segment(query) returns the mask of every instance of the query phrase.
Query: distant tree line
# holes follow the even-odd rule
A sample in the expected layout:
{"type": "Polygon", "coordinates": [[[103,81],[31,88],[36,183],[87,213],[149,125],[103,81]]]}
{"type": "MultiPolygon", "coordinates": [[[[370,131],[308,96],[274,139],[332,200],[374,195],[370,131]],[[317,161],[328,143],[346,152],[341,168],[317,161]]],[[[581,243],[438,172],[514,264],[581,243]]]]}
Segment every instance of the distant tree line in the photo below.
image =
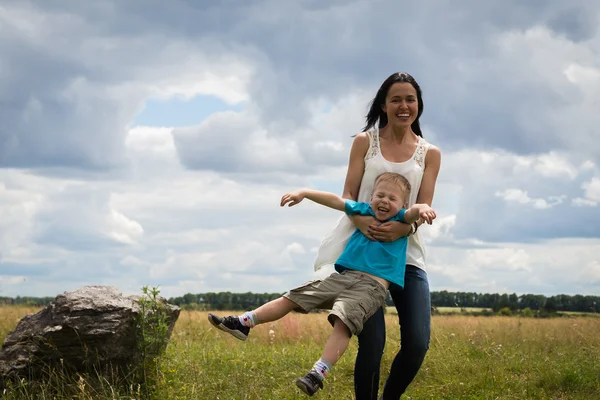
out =
{"type": "Polygon", "coordinates": [[[208,293],[191,294],[189,293],[179,297],[169,298],[169,303],[177,305],[184,309],[211,310],[250,310],[279,297],[284,293],[254,293],[250,292],[242,293],[220,292],[216,293],[210,292],[208,293]]]}
{"type": "Polygon", "coordinates": [[[472,307],[489,308],[497,311],[504,308],[508,308],[514,311],[528,308],[532,310],[538,310],[543,309],[551,311],[598,312],[600,305],[600,296],[567,295],[563,294],[547,297],[543,295],[529,294],[523,294],[519,296],[515,293],[511,294],[483,294],[471,292],[455,292],[441,291],[431,293],[431,304],[437,307],[459,307],[463,308],[472,307]]]}
{"type": "MultiPolygon", "coordinates": [[[[600,311],[600,296],[566,295],[562,294],[548,297],[543,295],[527,294],[520,295],[514,294],[486,294],[471,292],[456,292],[440,291],[431,293],[431,302],[434,307],[488,308],[496,311],[506,308],[516,311],[528,308],[534,310],[589,312],[594,313],[600,311]]],[[[283,293],[252,293],[210,292],[194,294],[189,293],[179,297],[168,298],[168,301],[185,309],[208,310],[250,310],[279,297],[283,293]]],[[[39,297],[17,296],[16,298],[6,297],[0,297],[0,304],[35,306],[44,306],[50,303],[55,297],[39,297]]],[[[393,302],[388,293],[387,306],[393,306],[393,302]]]]}
{"type": "MultiPolygon", "coordinates": [[[[507,307],[513,311],[522,310],[528,308],[532,310],[565,311],[590,312],[597,312],[600,305],[600,296],[564,295],[564,294],[547,297],[543,295],[525,294],[519,296],[515,294],[485,294],[470,292],[456,292],[440,291],[431,293],[431,302],[434,307],[488,308],[497,311],[507,307]]],[[[224,292],[210,293],[189,294],[179,297],[170,298],[169,302],[183,308],[211,310],[247,310],[252,309],[281,296],[281,293],[238,293],[224,292]]],[[[388,306],[393,306],[393,302],[389,294],[386,302],[388,306]]]]}
{"type": "Polygon", "coordinates": [[[14,298],[10,297],[4,297],[0,296],[0,305],[18,305],[35,307],[39,307],[47,305],[52,301],[53,301],[55,297],[35,297],[23,296],[25,297],[18,296],[14,298]]]}

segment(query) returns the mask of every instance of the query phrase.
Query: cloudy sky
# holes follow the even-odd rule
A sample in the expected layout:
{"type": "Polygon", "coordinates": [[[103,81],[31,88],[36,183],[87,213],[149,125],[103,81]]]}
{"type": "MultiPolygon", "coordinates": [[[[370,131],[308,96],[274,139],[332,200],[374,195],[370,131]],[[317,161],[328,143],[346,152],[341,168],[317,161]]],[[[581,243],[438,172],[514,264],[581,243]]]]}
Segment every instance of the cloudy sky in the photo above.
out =
{"type": "Polygon", "coordinates": [[[394,71],[410,71],[422,86],[425,111],[421,119],[425,137],[442,150],[442,166],[433,205],[439,215],[433,226],[422,228],[427,244],[431,290],[556,294],[600,294],[600,3],[591,0],[507,2],[426,0],[419,2],[336,0],[281,1],[97,0],[0,0],[0,296],[51,296],[89,284],[115,285],[126,293],[138,293],[142,285],[158,285],[166,297],[210,291],[281,292],[311,278],[316,248],[340,215],[307,202],[291,209],[278,207],[281,194],[302,186],[341,193],[352,136],[362,129],[368,103],[383,80],[394,71]]]}

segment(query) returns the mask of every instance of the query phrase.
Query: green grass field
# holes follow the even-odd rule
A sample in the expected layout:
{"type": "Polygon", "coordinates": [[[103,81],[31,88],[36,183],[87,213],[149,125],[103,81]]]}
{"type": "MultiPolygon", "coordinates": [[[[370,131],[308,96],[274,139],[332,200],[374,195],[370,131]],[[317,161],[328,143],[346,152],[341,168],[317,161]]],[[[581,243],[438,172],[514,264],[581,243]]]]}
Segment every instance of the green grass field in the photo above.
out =
{"type": "MultiPolygon", "coordinates": [[[[577,318],[531,319],[516,317],[478,317],[455,315],[433,316],[431,345],[423,367],[403,399],[599,399],[600,387],[600,318],[577,318]]],[[[295,387],[294,380],[305,373],[320,355],[330,329],[324,314],[290,315],[279,321],[257,327],[247,342],[241,342],[215,329],[207,322],[207,312],[182,311],[160,370],[160,380],[156,399],[300,399],[308,398],[295,387]]],[[[57,388],[43,386],[35,391],[25,385],[15,392],[5,394],[5,399],[42,399],[59,398],[92,399],[124,399],[141,398],[135,387],[120,389],[107,384],[94,390],[81,379],[79,384],[57,388]],[[51,397],[52,389],[59,394],[51,397]]],[[[325,383],[325,389],[313,397],[324,399],[353,399],[353,372],[356,343],[354,338],[348,351],[335,367],[325,383]]],[[[396,315],[387,314],[386,319],[388,329],[386,347],[381,369],[384,377],[399,346],[399,334],[396,315]]],[[[22,315],[32,311],[21,308],[0,307],[0,340],[4,338],[22,315]]]]}
{"type": "MultiPolygon", "coordinates": [[[[468,313],[478,313],[485,310],[492,310],[490,309],[475,307],[463,307],[465,308],[457,307],[436,307],[438,314],[460,314],[464,309],[468,313]]],[[[386,313],[393,314],[397,314],[397,311],[395,307],[391,306],[392,307],[386,307],[386,313]]]]}
{"type": "Polygon", "coordinates": [[[457,307],[437,307],[437,311],[442,314],[457,313],[461,313],[463,309],[464,310],[469,313],[476,313],[480,312],[484,310],[490,310],[490,309],[475,307],[463,307],[465,308],[457,307]]]}

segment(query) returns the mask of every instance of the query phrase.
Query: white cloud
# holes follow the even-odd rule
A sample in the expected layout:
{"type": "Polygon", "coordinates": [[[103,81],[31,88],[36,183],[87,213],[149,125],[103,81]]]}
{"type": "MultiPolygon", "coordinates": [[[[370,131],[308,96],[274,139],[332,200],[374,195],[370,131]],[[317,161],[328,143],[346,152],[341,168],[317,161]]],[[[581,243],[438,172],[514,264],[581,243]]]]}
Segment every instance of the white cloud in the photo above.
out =
{"type": "Polygon", "coordinates": [[[600,201],[600,178],[593,177],[590,181],[583,184],[582,187],[584,189],[586,198],[592,201],[600,201]]]}
{"type": "Polygon", "coordinates": [[[33,228],[35,215],[43,200],[43,196],[39,194],[33,193],[17,188],[9,188],[3,183],[0,192],[0,253],[7,255],[23,241],[28,239],[33,228]]]}
{"type": "Polygon", "coordinates": [[[423,234],[422,236],[426,243],[429,243],[437,239],[444,238],[452,238],[451,231],[456,222],[456,215],[450,215],[444,216],[438,214],[436,218],[431,226],[427,226],[426,229],[422,229],[423,234]]]}
{"type": "Polygon", "coordinates": [[[285,252],[292,254],[296,253],[297,254],[302,254],[306,253],[306,250],[305,250],[303,245],[299,243],[295,242],[290,244],[285,248],[285,252]]]}
{"type": "MultiPolygon", "coordinates": [[[[168,76],[162,80],[155,81],[148,88],[154,97],[161,98],[181,97],[189,100],[199,94],[206,95],[212,95],[222,99],[229,104],[237,104],[249,100],[248,84],[252,75],[252,68],[243,61],[233,56],[226,56],[219,60],[220,65],[207,70],[205,66],[207,60],[199,58],[194,59],[188,55],[188,59],[183,62],[178,62],[178,67],[187,72],[179,75],[168,76]]],[[[189,53],[193,48],[180,48],[181,54],[189,53]]]]}
{"type": "Polygon", "coordinates": [[[252,172],[277,170],[281,168],[289,171],[302,165],[302,161],[297,145],[293,140],[269,135],[254,116],[247,113],[227,112],[213,114],[197,127],[173,129],[173,135],[177,149],[183,163],[188,166],[195,169],[220,170],[234,172],[252,172]]]}
{"type": "Polygon", "coordinates": [[[495,249],[483,249],[469,250],[467,253],[467,263],[472,266],[477,267],[482,270],[495,269],[514,271],[522,270],[526,271],[530,271],[530,257],[524,249],[506,248],[499,248],[495,249]]]}
{"type": "Polygon", "coordinates": [[[579,279],[583,282],[588,282],[593,285],[597,285],[600,286],[600,262],[596,261],[591,261],[586,265],[584,266],[579,274],[577,274],[579,279]]]}
{"type": "Polygon", "coordinates": [[[468,250],[452,247],[431,247],[429,255],[431,285],[433,290],[465,291],[465,286],[470,291],[487,293],[502,292],[553,294],[563,293],[595,295],[600,289],[600,283],[597,278],[597,263],[593,257],[600,249],[600,241],[596,239],[583,240],[567,239],[557,239],[538,243],[525,244],[521,243],[503,243],[487,248],[468,250]]]}
{"type": "Polygon", "coordinates": [[[572,200],[572,203],[577,206],[588,206],[593,207],[597,205],[598,203],[595,201],[590,200],[588,199],[580,198],[576,198],[572,200]]]}
{"type": "Polygon", "coordinates": [[[512,240],[515,232],[519,233],[520,240],[527,242],[542,238],[578,236],[594,237],[600,233],[596,227],[600,216],[590,215],[581,207],[577,206],[585,195],[581,185],[589,179],[590,174],[596,174],[595,167],[586,162],[576,167],[575,157],[568,152],[546,153],[524,156],[504,151],[486,152],[465,149],[457,152],[443,152],[438,188],[434,203],[444,205],[448,213],[457,216],[451,231],[455,241],[475,240],[501,242],[512,240]],[[545,165],[549,159],[565,160],[572,172],[562,174],[563,168],[554,169],[552,173],[536,166],[545,165]],[[585,225],[572,223],[577,220],[586,221],[585,225]],[[445,194],[439,194],[443,188],[445,194]],[[556,228],[563,225],[563,229],[556,228]]]}
{"type": "Polygon", "coordinates": [[[539,155],[533,166],[535,170],[545,177],[558,177],[565,176],[573,180],[578,174],[578,169],[571,163],[567,159],[564,154],[558,154],[555,152],[549,152],[551,153],[539,155]]]}
{"type": "Polygon", "coordinates": [[[137,222],[132,220],[121,213],[111,208],[110,213],[110,217],[108,235],[115,240],[125,244],[135,244],[139,238],[144,232],[143,227],[137,222]]]}
{"type": "Polygon", "coordinates": [[[496,192],[495,195],[502,198],[506,201],[525,205],[529,205],[528,204],[537,209],[546,209],[551,208],[562,203],[566,199],[566,195],[556,196],[551,196],[546,199],[538,198],[530,198],[527,192],[522,190],[512,188],[514,189],[507,189],[503,191],[496,192]]]}
{"type": "Polygon", "coordinates": [[[129,130],[129,131],[125,141],[127,148],[135,152],[159,154],[166,154],[170,155],[174,154],[175,148],[171,134],[171,128],[159,127],[152,127],[136,126],[129,130]]]}
{"type": "Polygon", "coordinates": [[[596,68],[583,66],[576,63],[571,63],[564,72],[564,73],[569,81],[575,84],[581,84],[582,86],[588,84],[593,83],[600,80],[600,69],[596,68]]]}
{"type": "Polygon", "coordinates": [[[581,164],[580,170],[583,171],[593,170],[595,167],[595,163],[590,160],[588,160],[581,164]]]}
{"type": "Polygon", "coordinates": [[[584,197],[578,197],[573,199],[572,202],[575,206],[584,207],[586,206],[591,207],[595,207],[600,201],[600,179],[594,176],[590,181],[584,182],[581,186],[584,192],[584,197]]]}
{"type": "Polygon", "coordinates": [[[279,172],[303,174],[316,172],[319,168],[345,165],[352,140],[352,136],[360,130],[368,94],[358,91],[342,96],[330,104],[321,99],[307,102],[312,113],[305,123],[306,127],[300,127],[288,120],[284,123],[265,121],[252,107],[242,112],[222,112],[213,114],[198,126],[172,129],[174,142],[181,160],[187,168],[229,173],[251,173],[255,174],[279,172]]]}

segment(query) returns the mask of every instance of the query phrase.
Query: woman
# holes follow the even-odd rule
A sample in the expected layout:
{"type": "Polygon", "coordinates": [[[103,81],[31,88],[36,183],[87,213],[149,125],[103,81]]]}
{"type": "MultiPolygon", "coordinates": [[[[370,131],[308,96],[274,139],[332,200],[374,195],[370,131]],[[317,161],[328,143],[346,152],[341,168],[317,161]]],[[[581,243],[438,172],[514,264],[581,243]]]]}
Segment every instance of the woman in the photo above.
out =
{"type": "MultiPolygon", "coordinates": [[[[400,173],[405,176],[411,184],[410,206],[418,202],[431,205],[441,161],[441,152],[422,138],[419,119],[423,111],[421,89],[412,76],[406,73],[394,73],[383,82],[371,104],[363,131],[355,137],[351,149],[343,196],[348,199],[364,201],[370,196],[376,176],[385,171],[400,173]]],[[[358,228],[371,240],[390,241],[410,234],[404,288],[390,287],[390,292],[399,315],[401,336],[401,347],[392,364],[389,376],[384,387],[382,399],[399,399],[418,372],[429,346],[430,330],[430,295],[427,275],[425,271],[425,253],[418,229],[422,221],[410,226],[399,222],[378,223],[374,218],[357,216],[350,218],[343,216],[334,229],[323,241],[315,265],[315,269],[328,265],[341,250],[354,229],[358,228]]],[[[380,363],[385,343],[385,323],[382,308],[365,323],[363,330],[358,337],[359,348],[354,372],[355,394],[357,400],[377,399],[380,363]]]]}

